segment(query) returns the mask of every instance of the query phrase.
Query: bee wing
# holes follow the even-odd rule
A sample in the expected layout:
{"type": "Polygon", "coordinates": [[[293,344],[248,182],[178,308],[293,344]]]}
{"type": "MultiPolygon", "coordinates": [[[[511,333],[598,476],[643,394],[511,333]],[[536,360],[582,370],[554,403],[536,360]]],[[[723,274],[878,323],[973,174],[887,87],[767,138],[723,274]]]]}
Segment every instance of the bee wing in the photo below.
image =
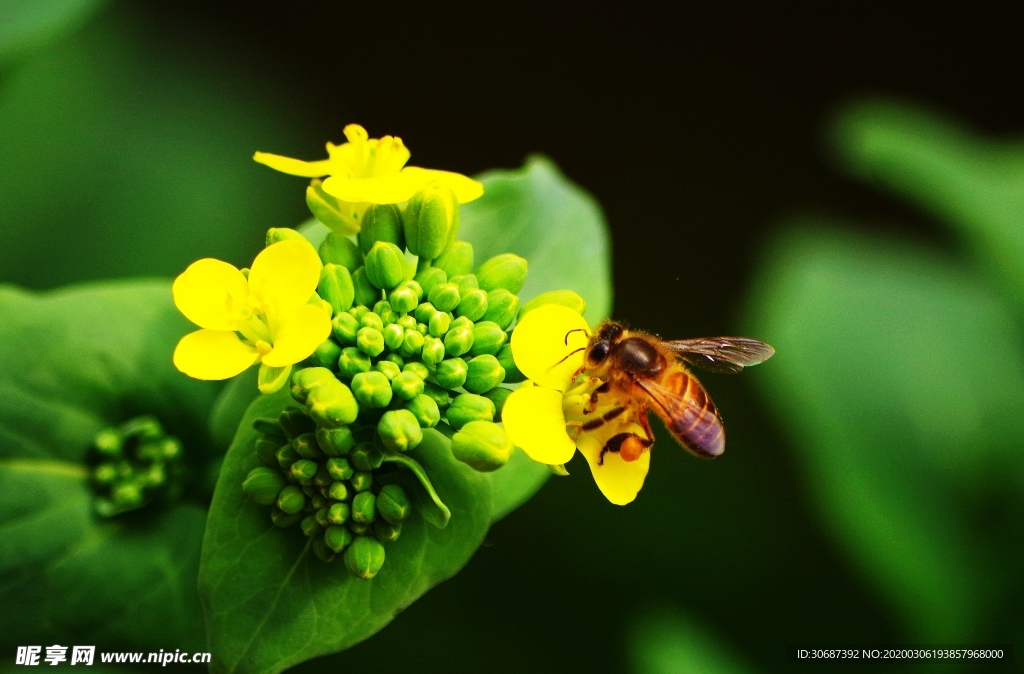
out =
{"type": "Polygon", "coordinates": [[[653,408],[663,420],[668,429],[682,445],[695,454],[706,457],[715,457],[723,453],[725,439],[724,428],[716,407],[700,383],[691,375],[681,370],[671,376],[685,379],[671,382],[671,388],[650,379],[636,379],[635,384],[640,387],[655,404],[653,408]]]}
{"type": "Polygon", "coordinates": [[[662,342],[666,347],[674,352],[682,360],[696,367],[712,372],[734,374],[740,372],[743,368],[761,363],[770,358],[776,351],[770,346],[755,339],[739,337],[714,337],[662,342]]]}

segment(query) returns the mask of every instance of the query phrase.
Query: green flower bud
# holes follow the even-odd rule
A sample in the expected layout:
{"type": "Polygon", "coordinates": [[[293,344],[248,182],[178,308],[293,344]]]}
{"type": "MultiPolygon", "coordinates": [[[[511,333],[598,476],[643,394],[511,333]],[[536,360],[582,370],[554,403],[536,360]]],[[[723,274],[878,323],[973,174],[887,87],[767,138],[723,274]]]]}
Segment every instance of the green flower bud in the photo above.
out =
{"type": "Polygon", "coordinates": [[[380,289],[389,290],[398,285],[405,278],[405,259],[403,251],[394,244],[384,242],[376,242],[366,255],[364,269],[368,279],[372,285],[380,289]]]}
{"type": "Polygon", "coordinates": [[[467,362],[467,377],[463,387],[471,393],[481,394],[492,389],[503,381],[505,373],[495,356],[489,354],[474,357],[467,362]]]}
{"type": "MultiPolygon", "coordinates": [[[[326,488],[332,483],[333,479],[325,465],[320,465],[314,478],[314,483],[317,487],[326,488]]],[[[316,498],[320,498],[319,494],[316,498]]],[[[323,507],[322,503],[319,507],[323,507]]]]}
{"type": "Polygon", "coordinates": [[[403,372],[409,372],[415,375],[421,379],[426,380],[430,373],[430,370],[423,364],[412,360],[403,367],[403,372]]]}
{"type": "Polygon", "coordinates": [[[453,241],[433,263],[433,267],[443,269],[449,277],[460,275],[469,274],[474,266],[474,254],[472,245],[464,241],[453,241]]]}
{"type": "Polygon", "coordinates": [[[293,477],[301,484],[307,484],[311,483],[317,472],[319,467],[316,462],[306,459],[299,459],[290,466],[290,471],[293,477]]]}
{"type": "Polygon", "coordinates": [[[347,347],[342,350],[342,353],[338,361],[339,375],[343,377],[351,378],[360,373],[371,371],[372,363],[369,356],[356,347],[347,347]]]}
{"type": "Polygon", "coordinates": [[[350,453],[349,460],[356,469],[362,471],[371,471],[381,467],[384,458],[383,453],[372,444],[373,443],[361,443],[350,453]]]}
{"type": "Polygon", "coordinates": [[[347,499],[349,495],[349,491],[347,485],[342,481],[338,480],[331,483],[328,488],[328,497],[333,500],[338,501],[343,501],[347,499]]]}
{"type": "MultiPolygon", "coordinates": [[[[327,519],[330,524],[341,525],[348,521],[351,515],[351,506],[347,503],[333,503],[328,510],[327,519]]],[[[341,482],[335,484],[345,487],[341,482]]]]}
{"type": "Polygon", "coordinates": [[[367,267],[365,266],[359,268],[352,273],[352,278],[355,294],[355,304],[362,305],[364,309],[379,300],[381,296],[380,290],[373,285],[369,279],[367,273],[367,267]]]}
{"type": "Polygon", "coordinates": [[[340,344],[349,346],[355,344],[357,333],[360,328],[359,321],[355,317],[348,313],[338,313],[332,320],[332,333],[334,337],[340,344]]]}
{"type": "Polygon", "coordinates": [[[404,452],[415,447],[421,442],[423,437],[420,425],[413,413],[406,409],[387,411],[382,417],[377,427],[378,433],[381,441],[388,450],[404,452]]]}
{"type": "Polygon", "coordinates": [[[350,424],[356,419],[359,410],[357,402],[348,386],[338,380],[323,382],[309,393],[306,403],[308,411],[317,424],[325,428],[336,428],[340,426],[350,424]]]}
{"type": "Polygon", "coordinates": [[[428,334],[428,325],[423,323],[417,323],[416,329],[422,336],[426,337],[428,334]]]}
{"type": "Polygon", "coordinates": [[[255,451],[261,462],[270,467],[276,467],[278,464],[276,456],[277,451],[281,444],[279,439],[264,436],[257,439],[255,446],[255,451]]]}
{"type": "MultiPolygon", "coordinates": [[[[330,525],[328,518],[329,509],[325,506],[319,507],[314,514],[315,521],[321,529],[325,528],[330,525]]],[[[306,534],[311,536],[316,534],[306,534]]]]}
{"type": "Polygon", "coordinates": [[[401,523],[397,524],[390,524],[380,518],[373,523],[372,528],[374,535],[379,541],[389,543],[396,541],[400,536],[402,527],[401,523]]]}
{"type": "Polygon", "coordinates": [[[324,264],[338,264],[353,272],[363,265],[363,254],[356,245],[349,239],[332,231],[325,237],[318,250],[319,255],[324,264]]]}
{"type": "Polygon", "coordinates": [[[309,358],[309,362],[316,367],[332,368],[336,367],[339,358],[341,354],[341,347],[334,339],[328,338],[318,347],[309,358]]]}
{"type": "Polygon", "coordinates": [[[94,445],[101,455],[111,457],[120,457],[123,446],[123,439],[119,430],[114,428],[110,428],[99,431],[94,439],[94,445]]]}
{"type": "Polygon", "coordinates": [[[332,562],[336,557],[335,552],[328,547],[323,536],[315,538],[312,542],[312,548],[315,555],[322,561],[326,563],[332,562]]]}
{"type": "Polygon", "coordinates": [[[405,329],[396,322],[387,326],[383,331],[383,342],[389,349],[396,350],[403,344],[405,329]]]}
{"type": "Polygon", "coordinates": [[[451,322],[451,318],[450,314],[440,311],[436,311],[431,317],[428,324],[428,331],[432,337],[438,338],[442,336],[449,330],[451,322]]]}
{"type": "Polygon", "coordinates": [[[375,329],[379,331],[383,331],[385,324],[382,317],[378,314],[373,312],[365,312],[359,319],[359,323],[361,327],[375,329]]]}
{"type": "Polygon", "coordinates": [[[392,390],[395,396],[403,400],[411,400],[422,393],[424,386],[424,380],[412,372],[402,372],[391,381],[392,390]]]}
{"type": "Polygon", "coordinates": [[[421,353],[421,357],[424,363],[430,366],[435,366],[443,360],[445,355],[445,349],[443,341],[436,337],[426,337],[421,353]]]}
{"type": "Polygon", "coordinates": [[[408,518],[411,513],[412,507],[411,501],[405,490],[397,484],[389,484],[383,486],[376,500],[376,507],[383,520],[391,524],[399,524],[408,518]]]}
{"type": "Polygon", "coordinates": [[[289,470],[292,464],[301,458],[292,447],[290,443],[279,448],[276,453],[276,459],[279,466],[285,470],[289,470]]]}
{"type": "Polygon", "coordinates": [[[512,456],[514,445],[504,430],[496,424],[486,421],[473,421],[464,425],[460,431],[455,434],[451,441],[451,448],[455,458],[481,472],[493,471],[503,466],[512,456]]]}
{"type": "Polygon", "coordinates": [[[306,494],[309,496],[312,507],[316,510],[323,508],[326,509],[330,502],[327,499],[323,494],[315,490],[312,495],[306,494]]]}
{"type": "MultiPolygon", "coordinates": [[[[401,372],[401,368],[396,364],[390,361],[382,360],[374,365],[374,370],[381,372],[388,380],[393,382],[396,376],[398,376],[401,372]]],[[[390,328],[396,326],[388,326],[390,328]]]]}
{"type": "Polygon", "coordinates": [[[487,301],[488,305],[487,311],[484,313],[483,320],[488,321],[492,321],[499,325],[503,330],[508,328],[516,316],[519,305],[519,298],[506,289],[500,289],[489,292],[487,301]]]}
{"type": "Polygon", "coordinates": [[[417,323],[427,323],[437,310],[435,306],[428,302],[423,302],[415,308],[413,315],[417,323]]]}
{"type": "Polygon", "coordinates": [[[354,288],[349,270],[344,266],[333,264],[327,264],[321,269],[320,281],[317,287],[317,294],[330,304],[334,314],[348,310],[352,305],[355,295],[354,288]]]}
{"type": "Polygon", "coordinates": [[[374,371],[356,374],[352,380],[352,389],[359,404],[371,408],[385,408],[391,401],[392,395],[391,383],[382,373],[374,371]]]}
{"type": "Polygon", "coordinates": [[[362,327],[357,334],[357,347],[366,354],[372,357],[380,355],[383,351],[385,347],[384,337],[381,331],[375,328],[362,327]]]}
{"type": "Polygon", "coordinates": [[[471,320],[464,316],[460,316],[453,320],[450,329],[456,329],[467,328],[471,329],[474,325],[474,321],[471,320]]]}
{"type": "Polygon", "coordinates": [[[348,459],[344,458],[336,457],[327,460],[326,465],[328,472],[333,479],[339,481],[349,480],[353,475],[354,471],[348,459]]]}
{"type": "Polygon", "coordinates": [[[405,330],[416,330],[417,322],[414,315],[409,315],[399,318],[395,323],[405,330]]]}
{"type": "Polygon", "coordinates": [[[397,353],[390,353],[385,356],[384,360],[394,363],[400,367],[400,368],[405,366],[405,359],[397,353]]]}
{"type": "Polygon", "coordinates": [[[291,513],[286,513],[278,508],[275,507],[271,512],[271,519],[274,525],[280,528],[287,528],[292,526],[301,520],[303,516],[301,512],[291,513]]]}
{"type": "Polygon", "coordinates": [[[439,311],[443,311],[447,312],[452,311],[457,307],[461,299],[458,286],[453,283],[441,283],[433,286],[427,295],[429,302],[439,311]]]}
{"type": "Polygon", "coordinates": [[[323,540],[325,544],[332,550],[339,553],[351,544],[354,537],[350,530],[346,527],[337,525],[332,525],[325,528],[323,540]]]}
{"type": "Polygon", "coordinates": [[[333,231],[346,235],[355,234],[357,230],[345,219],[343,213],[344,206],[334,197],[323,190],[321,179],[314,179],[306,190],[306,204],[313,216],[321,223],[333,231]]]}
{"type": "Polygon", "coordinates": [[[468,372],[467,364],[463,359],[455,357],[447,359],[438,364],[434,375],[435,379],[439,385],[445,388],[453,390],[460,387],[465,383],[468,372]]]}
{"type": "Polygon", "coordinates": [[[317,536],[323,532],[324,528],[317,520],[316,515],[311,515],[302,519],[300,523],[300,528],[307,537],[317,536]]]}
{"type": "Polygon", "coordinates": [[[426,297],[429,293],[436,285],[447,283],[447,275],[444,270],[434,267],[430,267],[420,271],[415,275],[414,280],[420,285],[422,292],[421,298],[426,297]]]}
{"type": "Polygon", "coordinates": [[[403,340],[403,344],[399,349],[400,354],[407,357],[413,356],[420,353],[424,344],[424,336],[418,331],[406,330],[403,340]]]}
{"type": "Polygon", "coordinates": [[[306,241],[305,237],[293,228],[269,228],[266,234],[266,241],[265,245],[268,247],[276,243],[289,240],[299,240],[306,241]]]}
{"type": "Polygon", "coordinates": [[[526,378],[516,366],[512,353],[511,344],[506,344],[500,349],[496,355],[499,362],[505,371],[505,378],[503,383],[518,383],[526,380],[526,378]]]}
{"type": "Polygon", "coordinates": [[[398,285],[389,295],[389,300],[394,310],[400,314],[404,314],[414,310],[419,303],[422,296],[422,289],[416,281],[412,280],[407,280],[398,285]]]}
{"type": "Polygon", "coordinates": [[[511,389],[500,387],[496,387],[482,394],[495,405],[496,414],[493,420],[501,422],[501,416],[504,404],[513,391],[511,389]]]}
{"type": "Polygon", "coordinates": [[[369,253],[374,243],[379,242],[391,243],[401,250],[405,248],[404,234],[401,213],[397,205],[391,204],[379,204],[368,207],[363,215],[358,236],[358,240],[361,251],[365,254],[369,253]]]}
{"type": "Polygon", "coordinates": [[[586,308],[586,302],[580,295],[573,291],[569,290],[557,290],[547,292],[537,296],[522,305],[518,313],[518,318],[521,320],[525,314],[534,309],[547,304],[554,304],[568,307],[582,316],[586,308]]]}
{"type": "Polygon", "coordinates": [[[479,289],[479,285],[477,277],[473,274],[461,274],[456,276],[449,275],[449,282],[454,284],[459,288],[460,297],[473,290],[479,289]]]}
{"type": "Polygon", "coordinates": [[[463,326],[450,328],[443,338],[446,354],[453,357],[460,356],[469,352],[473,345],[474,337],[474,333],[471,327],[463,326]]]}
{"type": "Polygon", "coordinates": [[[293,407],[288,407],[281,412],[278,423],[288,438],[294,438],[304,433],[314,431],[316,427],[314,422],[303,408],[293,407]]]}
{"type": "Polygon", "coordinates": [[[361,471],[355,471],[350,479],[350,484],[357,493],[363,492],[369,490],[373,483],[372,474],[371,472],[361,471]]]}
{"type": "Polygon", "coordinates": [[[367,536],[359,536],[347,546],[344,555],[344,560],[347,567],[354,575],[364,579],[372,579],[382,568],[385,558],[385,551],[383,545],[373,537],[367,536]]]}
{"type": "Polygon", "coordinates": [[[399,317],[394,311],[390,302],[386,300],[380,300],[374,304],[373,311],[372,313],[378,316],[381,320],[381,327],[395,323],[399,317]]]}
{"type": "Polygon", "coordinates": [[[504,345],[507,340],[507,335],[504,330],[495,323],[491,321],[481,321],[476,323],[473,329],[474,336],[473,345],[470,351],[471,355],[497,354],[504,345]]]}
{"type": "Polygon", "coordinates": [[[376,497],[372,492],[364,491],[356,495],[353,500],[351,514],[352,519],[357,522],[366,523],[370,523],[375,519],[376,513],[376,497]]]}
{"type": "Polygon", "coordinates": [[[363,536],[370,532],[372,525],[368,523],[357,522],[350,520],[347,527],[357,536],[363,536]]]}
{"type": "Polygon", "coordinates": [[[251,470],[243,483],[243,489],[258,505],[269,505],[275,502],[280,492],[286,484],[284,476],[277,470],[267,467],[259,467],[251,470]]]}
{"type": "Polygon", "coordinates": [[[306,496],[296,485],[288,485],[281,490],[277,498],[277,507],[286,514],[296,514],[304,509],[306,501],[306,496]]]}
{"type": "Polygon", "coordinates": [[[430,397],[441,410],[446,409],[452,402],[450,391],[435,383],[431,382],[425,382],[424,395],[430,397]]]}
{"type": "Polygon", "coordinates": [[[320,450],[314,433],[305,433],[291,440],[292,446],[300,457],[307,459],[317,459],[322,458],[323,454],[320,450]]]}
{"type": "Polygon", "coordinates": [[[366,314],[370,313],[370,309],[366,306],[362,305],[355,305],[347,312],[350,314],[358,321],[360,321],[364,318],[366,314]]]}
{"type": "Polygon", "coordinates": [[[480,288],[490,292],[499,289],[504,289],[514,294],[520,291],[526,278],[528,266],[527,260],[511,253],[498,255],[484,262],[477,271],[480,288]]]}
{"type": "Polygon", "coordinates": [[[493,402],[483,396],[472,394],[459,394],[454,400],[448,409],[446,415],[449,425],[458,430],[472,421],[492,421],[495,413],[495,407],[493,402]]]}
{"type": "Polygon", "coordinates": [[[316,433],[316,439],[320,449],[327,457],[337,457],[347,455],[354,445],[354,438],[351,429],[347,426],[341,426],[333,429],[319,428],[316,433]]]}
{"type": "Polygon", "coordinates": [[[487,300],[487,294],[484,290],[475,289],[467,291],[461,298],[460,302],[455,311],[460,317],[464,317],[471,321],[477,321],[483,317],[488,307],[487,300]]]}
{"type": "Polygon", "coordinates": [[[439,182],[432,182],[418,192],[410,199],[403,215],[404,228],[407,246],[411,253],[423,259],[434,260],[456,239],[459,226],[459,210],[458,201],[453,191],[439,182]]]}
{"type": "Polygon", "coordinates": [[[415,397],[406,404],[405,408],[413,414],[421,428],[431,428],[437,425],[440,420],[440,412],[437,404],[434,399],[424,394],[420,394],[415,397]]]}

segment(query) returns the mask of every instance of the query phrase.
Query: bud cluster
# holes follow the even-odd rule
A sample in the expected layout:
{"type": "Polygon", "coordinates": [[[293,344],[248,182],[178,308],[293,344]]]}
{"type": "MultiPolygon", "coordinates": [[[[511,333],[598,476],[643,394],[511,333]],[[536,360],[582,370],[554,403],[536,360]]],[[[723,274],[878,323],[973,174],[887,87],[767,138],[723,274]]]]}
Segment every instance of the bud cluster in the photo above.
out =
{"type": "Polygon", "coordinates": [[[258,503],[273,506],[271,517],[282,528],[298,524],[313,541],[314,551],[327,562],[342,553],[347,567],[359,577],[372,578],[384,562],[384,545],[397,539],[411,507],[408,493],[394,481],[402,461],[388,460],[417,447],[425,429],[438,427],[451,438],[454,457],[479,471],[497,470],[510,459],[514,446],[498,422],[503,404],[511,390],[500,385],[524,381],[511,356],[510,334],[520,308],[518,294],[527,273],[527,260],[512,254],[495,256],[475,269],[472,245],[458,240],[459,208],[454,194],[441,184],[431,184],[412,197],[404,208],[391,204],[369,206],[364,214],[357,240],[329,233],[318,250],[324,264],[317,293],[332,310],[332,334],[291,377],[290,391],[299,406],[286,409],[276,423],[262,422],[256,451],[264,465],[249,473],[243,488],[258,503]]]}
{"type": "Polygon", "coordinates": [[[105,518],[141,508],[154,501],[172,496],[180,489],[183,470],[183,449],[179,440],[167,434],[157,419],[151,416],[140,416],[130,420],[120,426],[103,429],[96,435],[89,459],[91,467],[90,480],[96,495],[95,510],[98,515],[105,518]]]}

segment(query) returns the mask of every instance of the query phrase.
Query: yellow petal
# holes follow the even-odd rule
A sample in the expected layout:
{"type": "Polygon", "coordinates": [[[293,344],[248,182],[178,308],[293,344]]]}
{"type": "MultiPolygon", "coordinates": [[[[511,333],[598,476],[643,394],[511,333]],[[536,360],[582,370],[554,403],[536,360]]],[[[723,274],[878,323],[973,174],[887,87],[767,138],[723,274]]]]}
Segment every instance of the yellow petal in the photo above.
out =
{"type": "Polygon", "coordinates": [[[270,316],[272,329],[275,320],[306,303],[318,284],[322,264],[316,251],[311,244],[304,240],[292,239],[273,244],[262,251],[253,262],[248,278],[248,287],[251,294],[264,305],[270,316]]]}
{"type": "Polygon", "coordinates": [[[368,178],[349,178],[338,175],[334,175],[324,180],[322,187],[329,194],[343,202],[364,202],[374,204],[395,204],[407,201],[418,189],[417,185],[403,176],[404,172],[368,178]]]}
{"type": "Polygon", "coordinates": [[[292,175],[311,178],[327,175],[330,171],[330,160],[321,160],[310,162],[265,152],[256,152],[252,158],[257,162],[263,164],[275,170],[292,175]]]}
{"type": "Polygon", "coordinates": [[[256,349],[240,340],[234,332],[204,329],[188,334],[180,340],[173,354],[174,365],[185,374],[196,379],[211,380],[220,380],[232,377],[242,372],[257,361],[258,353],[256,349]]]}
{"type": "Polygon", "coordinates": [[[213,330],[232,330],[234,326],[233,318],[244,308],[249,291],[246,279],[238,269],[228,263],[210,258],[195,261],[173,282],[172,291],[175,305],[189,320],[201,327],[213,330]]]}
{"type": "Polygon", "coordinates": [[[650,451],[644,451],[634,462],[625,462],[618,453],[608,452],[601,458],[601,451],[609,438],[620,432],[631,432],[643,437],[647,437],[637,423],[617,424],[610,422],[593,432],[582,432],[576,440],[580,451],[588,461],[597,486],[610,502],[617,505],[624,505],[633,501],[641,488],[648,472],[650,460],[650,451]]]}
{"type": "Polygon", "coordinates": [[[321,307],[305,304],[280,317],[278,329],[273,336],[273,349],[263,357],[262,363],[269,367],[279,368],[294,364],[310,356],[328,337],[331,331],[331,320],[321,307]]]}
{"type": "Polygon", "coordinates": [[[533,460],[550,465],[565,464],[575,453],[575,445],[566,433],[565,420],[562,410],[562,396],[558,391],[535,386],[520,388],[511,394],[506,401],[502,411],[502,422],[507,433],[515,445],[523,449],[533,460]]]}
{"type": "Polygon", "coordinates": [[[484,189],[482,183],[460,174],[452,172],[411,166],[403,169],[402,174],[419,186],[413,192],[417,191],[430,182],[437,181],[452,189],[460,204],[470,202],[482,196],[484,189]]]}
{"type": "Polygon", "coordinates": [[[573,310],[561,305],[544,305],[527,313],[512,332],[511,345],[514,361],[521,372],[540,386],[565,391],[574,374],[583,365],[583,351],[570,355],[575,350],[586,346],[590,329],[585,319],[573,310]]]}

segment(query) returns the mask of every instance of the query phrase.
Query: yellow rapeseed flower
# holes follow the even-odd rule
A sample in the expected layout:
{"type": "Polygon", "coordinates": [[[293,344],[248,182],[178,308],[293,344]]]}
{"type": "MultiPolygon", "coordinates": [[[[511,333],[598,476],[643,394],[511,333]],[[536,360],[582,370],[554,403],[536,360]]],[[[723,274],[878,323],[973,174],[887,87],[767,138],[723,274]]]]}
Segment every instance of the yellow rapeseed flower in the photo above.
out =
{"type": "Polygon", "coordinates": [[[457,173],[405,165],[411,155],[400,138],[391,136],[371,140],[363,127],[351,123],[343,129],[348,142],[338,145],[328,142],[326,147],[329,158],[310,162],[263,152],[255,152],[254,160],[284,173],[309,178],[319,178],[327,176],[322,185],[324,191],[342,203],[341,217],[357,231],[362,214],[370,204],[396,204],[405,202],[429,183],[436,181],[450,188],[455,194],[460,204],[472,201],[483,194],[483,186],[479,182],[457,173]]]}
{"type": "Polygon", "coordinates": [[[516,366],[530,379],[508,397],[502,411],[502,420],[508,436],[534,460],[556,466],[566,463],[578,449],[587,460],[597,485],[611,503],[623,505],[635,499],[647,475],[651,454],[645,451],[634,461],[624,461],[617,452],[602,452],[606,442],[618,433],[633,433],[646,440],[646,431],[636,422],[631,410],[593,430],[583,430],[587,420],[600,417],[609,408],[599,407],[588,415],[584,411],[592,393],[604,380],[580,374],[584,360],[583,352],[571,353],[586,344],[589,327],[583,316],[564,306],[551,304],[542,306],[527,313],[512,333],[511,346],[516,366]]]}
{"type": "Polygon", "coordinates": [[[304,240],[287,240],[269,246],[256,257],[247,278],[240,270],[225,262],[208,258],[193,263],[175,280],[172,289],[175,305],[188,319],[202,328],[183,337],[174,351],[173,362],[180,371],[196,379],[221,380],[235,376],[257,362],[275,371],[286,368],[307,358],[329,336],[331,328],[330,317],[319,302],[311,303],[318,283],[322,264],[313,246],[304,240]]]}

